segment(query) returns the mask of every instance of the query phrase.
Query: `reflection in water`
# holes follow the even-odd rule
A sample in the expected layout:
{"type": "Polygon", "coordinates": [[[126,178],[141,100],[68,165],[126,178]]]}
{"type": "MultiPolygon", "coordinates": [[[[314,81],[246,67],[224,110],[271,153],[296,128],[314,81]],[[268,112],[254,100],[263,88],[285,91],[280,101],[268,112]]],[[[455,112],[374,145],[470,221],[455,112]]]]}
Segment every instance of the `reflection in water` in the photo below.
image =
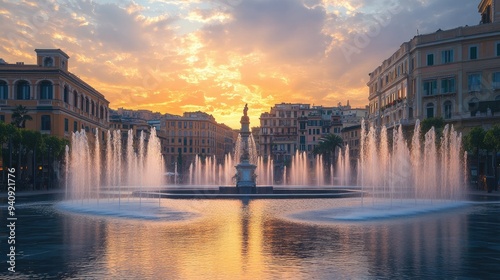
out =
{"type": "MultiPolygon", "coordinates": [[[[179,222],[166,222],[90,217],[67,214],[55,214],[44,216],[43,224],[54,229],[51,239],[45,242],[46,247],[53,249],[53,253],[34,255],[32,251],[40,246],[40,238],[47,234],[42,226],[26,216],[26,227],[21,229],[18,234],[25,243],[24,253],[26,257],[19,262],[29,262],[32,270],[31,275],[46,275],[80,278],[132,279],[308,279],[411,278],[445,278],[476,275],[475,267],[485,262],[471,248],[471,230],[475,239],[484,238],[481,228],[482,224],[477,224],[477,206],[444,213],[369,223],[348,223],[318,224],[290,221],[284,217],[292,212],[346,206],[354,201],[349,199],[335,200],[253,200],[249,201],[231,200],[190,201],[164,200],[173,207],[188,209],[203,206],[198,209],[202,214],[201,218],[179,222]],[[61,263],[57,266],[46,266],[52,259],[61,263]]],[[[489,221],[499,221],[500,206],[487,205],[487,211],[480,213],[489,221]]],[[[496,233],[500,233],[500,224],[487,225],[496,233]]],[[[490,264],[487,269],[499,271],[498,267],[490,264]]],[[[40,210],[32,208],[32,214],[40,210]]],[[[473,246],[478,247],[479,240],[473,246]]]]}

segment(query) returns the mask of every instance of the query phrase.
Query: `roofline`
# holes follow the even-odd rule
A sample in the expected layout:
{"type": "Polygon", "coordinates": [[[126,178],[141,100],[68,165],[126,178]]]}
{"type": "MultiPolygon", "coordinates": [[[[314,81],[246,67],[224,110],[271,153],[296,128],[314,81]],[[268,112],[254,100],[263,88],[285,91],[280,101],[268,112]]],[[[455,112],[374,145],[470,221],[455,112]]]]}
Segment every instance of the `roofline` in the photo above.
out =
{"type": "Polygon", "coordinates": [[[66,59],[69,59],[70,58],[65,52],[60,49],[35,49],[35,51],[38,55],[39,52],[58,52],[62,54],[66,59]]]}

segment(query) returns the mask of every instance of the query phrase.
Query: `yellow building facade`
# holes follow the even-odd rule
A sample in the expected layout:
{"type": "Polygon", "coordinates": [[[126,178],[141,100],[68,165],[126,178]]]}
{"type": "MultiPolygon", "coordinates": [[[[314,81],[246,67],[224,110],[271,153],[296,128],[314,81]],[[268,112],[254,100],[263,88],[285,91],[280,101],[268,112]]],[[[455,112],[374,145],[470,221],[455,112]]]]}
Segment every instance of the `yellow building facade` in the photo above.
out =
{"type": "Polygon", "coordinates": [[[68,64],[69,56],[60,49],[36,49],[37,59],[36,64],[24,64],[23,62],[11,63],[0,62],[0,120],[11,123],[13,110],[19,105],[25,106],[33,120],[26,122],[26,128],[69,139],[71,136],[71,132],[83,130],[93,134],[100,130],[100,137],[104,138],[105,132],[109,126],[109,101],[98,91],[75,75],[68,71],[68,64]]]}
{"type": "Polygon", "coordinates": [[[500,10],[500,0],[486,1],[482,0],[478,8],[481,18],[481,24],[474,26],[465,26],[447,30],[439,30],[430,34],[419,35],[401,45],[395,53],[369,74],[369,120],[377,126],[383,125],[389,128],[399,124],[413,126],[416,120],[434,117],[440,117],[462,131],[466,131],[477,125],[489,126],[500,121],[500,17],[496,16],[495,5],[500,10]]]}

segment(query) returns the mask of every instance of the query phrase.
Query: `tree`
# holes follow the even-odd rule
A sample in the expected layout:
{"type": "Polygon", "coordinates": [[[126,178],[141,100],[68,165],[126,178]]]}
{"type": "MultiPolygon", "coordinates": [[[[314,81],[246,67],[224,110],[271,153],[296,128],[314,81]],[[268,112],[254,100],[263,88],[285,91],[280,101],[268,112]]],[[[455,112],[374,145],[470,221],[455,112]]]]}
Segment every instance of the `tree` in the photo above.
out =
{"type": "Polygon", "coordinates": [[[28,121],[32,120],[32,116],[28,115],[28,111],[26,107],[21,105],[17,105],[13,111],[12,118],[12,124],[13,124],[18,128],[25,128],[26,121],[28,121]]]}
{"type": "Polygon", "coordinates": [[[313,153],[317,155],[317,154],[321,154],[328,162],[328,164],[335,162],[335,148],[340,147],[338,148],[342,148],[343,144],[343,141],[341,137],[335,134],[329,134],[324,137],[323,137],[319,140],[319,144],[314,148],[313,153]]]}
{"type": "Polygon", "coordinates": [[[495,178],[495,182],[498,182],[497,166],[497,152],[500,151],[500,125],[495,125],[489,130],[485,133],[484,140],[484,145],[486,150],[494,152],[493,153],[493,169],[495,178]]]}
{"type": "MultiPolygon", "coordinates": [[[[474,127],[464,138],[464,146],[466,150],[472,153],[476,153],[477,165],[478,170],[479,172],[479,167],[480,161],[479,157],[480,149],[484,148],[484,138],[486,133],[482,127],[474,127]]],[[[478,189],[480,186],[480,181],[478,177],[477,184],[478,189]]]]}
{"type": "Polygon", "coordinates": [[[433,127],[434,127],[436,134],[436,138],[437,142],[441,138],[442,134],[445,124],[444,119],[440,117],[438,118],[427,118],[422,121],[420,125],[422,141],[423,140],[425,139],[425,134],[433,127]]]}
{"type": "Polygon", "coordinates": [[[33,184],[33,188],[37,187],[36,186],[36,179],[37,159],[36,161],[37,155],[37,148],[38,150],[42,140],[42,136],[40,132],[31,130],[21,130],[21,142],[24,147],[26,147],[26,153],[24,154],[25,160],[26,165],[28,165],[28,157],[31,150],[32,154],[31,161],[33,167],[31,173],[31,180],[30,180],[33,184]]]}

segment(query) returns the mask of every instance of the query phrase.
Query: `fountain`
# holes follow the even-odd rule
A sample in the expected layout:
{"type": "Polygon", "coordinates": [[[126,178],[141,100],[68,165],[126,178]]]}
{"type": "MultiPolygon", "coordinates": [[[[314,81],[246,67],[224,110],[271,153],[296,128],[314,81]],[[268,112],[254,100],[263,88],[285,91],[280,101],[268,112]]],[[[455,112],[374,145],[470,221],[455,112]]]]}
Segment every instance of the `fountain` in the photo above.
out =
{"type": "Polygon", "coordinates": [[[227,194],[245,194],[268,193],[273,193],[273,186],[259,187],[257,188],[256,180],[257,176],[255,172],[257,166],[254,164],[256,161],[256,153],[255,149],[250,147],[256,147],[251,134],[249,126],[250,122],[247,114],[248,110],[248,107],[246,103],[243,111],[243,115],[240,120],[241,128],[239,135],[239,139],[240,147],[236,149],[236,159],[239,159],[239,163],[236,166],[236,188],[223,186],[219,187],[220,193],[227,194]]]}
{"type": "MultiPolygon", "coordinates": [[[[361,188],[363,194],[359,202],[348,207],[305,212],[297,214],[293,217],[302,220],[339,221],[369,221],[394,217],[409,216],[455,208],[468,204],[464,199],[464,178],[463,174],[466,164],[466,159],[462,158],[461,147],[461,135],[454,130],[453,126],[446,125],[439,140],[435,129],[431,128],[424,136],[423,146],[421,142],[420,124],[417,119],[415,126],[413,136],[409,145],[405,140],[401,126],[394,128],[392,138],[388,137],[388,131],[384,126],[379,132],[373,125],[367,130],[364,122],[362,123],[361,144],[361,156],[358,162],[358,184],[361,188]]],[[[351,171],[345,168],[338,173],[346,175],[351,171]]],[[[339,157],[339,167],[346,166],[339,157]]]]}
{"type": "Polygon", "coordinates": [[[105,152],[101,150],[100,140],[97,135],[89,140],[85,131],[73,133],[71,148],[66,150],[67,166],[66,198],[74,204],[100,205],[106,197],[106,205],[115,204],[121,209],[125,197],[127,202],[135,199],[141,206],[144,198],[157,198],[159,206],[161,198],[261,198],[321,198],[360,197],[360,204],[347,212],[352,213],[347,217],[378,217],[393,213],[411,213],[452,206],[463,198],[464,161],[461,157],[461,137],[452,126],[445,126],[440,140],[433,127],[422,138],[417,120],[411,141],[406,141],[401,126],[394,128],[391,137],[385,126],[379,130],[372,126],[368,128],[363,121],[361,136],[361,156],[357,161],[357,166],[352,163],[348,146],[338,150],[336,162],[326,167],[321,156],[311,157],[304,152],[296,151],[288,168],[284,168],[283,185],[273,187],[274,163],[270,157],[265,159],[257,155],[255,144],[249,128],[248,106],[245,105],[241,119],[241,128],[233,156],[227,153],[222,163],[214,157],[196,157],[189,167],[188,187],[177,185],[177,169],[174,174],[174,186],[167,186],[163,181],[164,170],[160,144],[153,127],[148,139],[142,131],[135,142],[132,131],[128,131],[127,137],[122,137],[120,131],[108,131],[105,143],[105,152]],[[358,211],[367,212],[371,215],[357,215],[358,211]]]}
{"type": "Polygon", "coordinates": [[[175,211],[167,207],[162,207],[159,198],[155,200],[148,199],[146,194],[149,192],[158,193],[160,189],[164,187],[164,169],[160,143],[154,126],[148,138],[142,130],[138,139],[134,141],[133,131],[129,130],[126,137],[122,137],[121,131],[108,131],[105,145],[106,150],[102,152],[97,130],[94,138],[89,138],[84,130],[74,133],[71,140],[71,149],[66,146],[66,165],[65,200],[58,205],[59,209],[86,214],[147,219],[158,219],[181,220],[193,215],[191,213],[175,211]],[[136,191],[139,195],[135,196],[136,191]]]}

